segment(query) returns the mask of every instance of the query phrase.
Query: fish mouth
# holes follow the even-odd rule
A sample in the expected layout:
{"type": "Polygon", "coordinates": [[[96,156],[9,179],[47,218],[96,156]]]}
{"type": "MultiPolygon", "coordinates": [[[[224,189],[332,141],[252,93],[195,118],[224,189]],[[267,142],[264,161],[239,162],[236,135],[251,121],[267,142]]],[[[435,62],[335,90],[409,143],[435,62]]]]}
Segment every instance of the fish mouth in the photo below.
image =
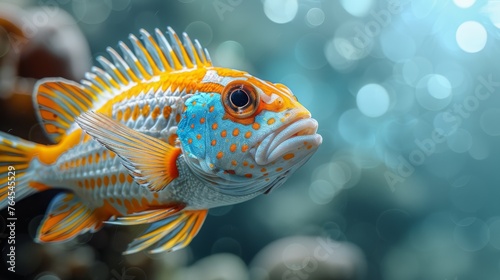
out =
{"type": "Polygon", "coordinates": [[[308,117],[299,117],[280,129],[264,137],[259,146],[254,149],[254,153],[255,162],[259,165],[266,165],[276,160],[280,157],[292,151],[297,151],[301,146],[310,154],[315,151],[318,146],[322,143],[322,139],[321,135],[317,134],[318,124],[315,119],[308,117]]]}

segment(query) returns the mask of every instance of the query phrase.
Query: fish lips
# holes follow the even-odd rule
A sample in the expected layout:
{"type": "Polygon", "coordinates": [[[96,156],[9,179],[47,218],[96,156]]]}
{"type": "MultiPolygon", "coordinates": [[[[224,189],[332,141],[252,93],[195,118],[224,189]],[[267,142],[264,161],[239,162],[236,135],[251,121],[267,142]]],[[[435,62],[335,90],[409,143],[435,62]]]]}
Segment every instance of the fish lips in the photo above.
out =
{"type": "Polygon", "coordinates": [[[312,118],[302,118],[291,123],[282,129],[267,135],[261,142],[259,146],[253,149],[255,162],[260,165],[266,165],[276,160],[280,157],[291,151],[296,151],[300,146],[305,146],[304,142],[308,142],[308,145],[313,145],[306,155],[315,151],[318,146],[322,143],[322,139],[321,135],[317,134],[318,124],[316,120],[312,118]]]}

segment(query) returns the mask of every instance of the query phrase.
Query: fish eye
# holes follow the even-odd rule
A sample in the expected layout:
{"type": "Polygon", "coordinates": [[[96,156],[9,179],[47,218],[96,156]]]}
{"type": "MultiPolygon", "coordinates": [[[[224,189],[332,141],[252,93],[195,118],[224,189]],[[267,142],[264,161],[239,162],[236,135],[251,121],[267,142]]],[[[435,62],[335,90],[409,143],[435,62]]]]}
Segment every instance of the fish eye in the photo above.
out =
{"type": "Polygon", "coordinates": [[[238,88],[233,91],[229,93],[229,99],[233,106],[238,107],[243,107],[247,105],[250,99],[248,94],[244,89],[240,89],[238,88]]]}
{"type": "Polygon", "coordinates": [[[222,94],[222,98],[226,112],[230,115],[237,118],[243,118],[248,117],[255,113],[257,109],[259,101],[259,96],[257,92],[253,86],[247,82],[243,81],[235,81],[228,84],[225,88],[222,94]]]}

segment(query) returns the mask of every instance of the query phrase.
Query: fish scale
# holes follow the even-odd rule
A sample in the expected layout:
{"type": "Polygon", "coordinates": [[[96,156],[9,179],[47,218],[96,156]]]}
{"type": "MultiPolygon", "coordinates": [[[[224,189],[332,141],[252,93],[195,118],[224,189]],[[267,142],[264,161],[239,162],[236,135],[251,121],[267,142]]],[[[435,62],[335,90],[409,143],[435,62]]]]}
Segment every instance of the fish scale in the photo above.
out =
{"type": "Polygon", "coordinates": [[[130,98],[113,104],[112,113],[113,118],[125,124],[129,127],[142,132],[161,139],[167,141],[177,126],[180,119],[180,115],[184,108],[184,101],[187,95],[184,91],[179,90],[172,92],[169,90],[163,92],[159,89],[155,94],[151,94],[155,91],[151,90],[147,94],[141,93],[139,95],[130,97],[130,98]],[[124,118],[125,111],[132,110],[137,107],[141,112],[147,112],[147,114],[141,114],[135,119],[131,116],[124,118]]]}
{"type": "MultiPolygon", "coordinates": [[[[111,152],[104,148],[94,140],[90,140],[62,154],[57,163],[52,166],[51,170],[43,173],[45,175],[41,179],[55,187],[68,189],[88,198],[91,203],[97,206],[102,205],[102,199],[117,198],[130,199],[139,194],[140,189],[134,181],[121,184],[119,180],[120,174],[126,174],[126,178],[129,179],[128,171],[119,163],[119,159],[111,152]],[[98,187],[96,182],[94,188],[90,188],[89,183],[92,179],[94,182],[101,181],[101,187],[98,187]],[[112,179],[113,175],[117,178],[117,182],[112,185],[112,179]],[[63,166],[74,166],[67,169],[60,170],[63,166]],[[89,163],[89,158],[93,159],[93,163],[89,163]],[[99,162],[95,162],[96,158],[100,158],[99,162]],[[108,181],[108,185],[104,185],[104,181],[108,181]],[[103,154],[107,155],[105,160],[103,154]]],[[[153,197],[146,194],[147,201],[152,201],[153,197]]],[[[114,203],[113,205],[120,209],[118,204],[114,203]]],[[[127,213],[122,208],[120,212],[127,213]]]]}

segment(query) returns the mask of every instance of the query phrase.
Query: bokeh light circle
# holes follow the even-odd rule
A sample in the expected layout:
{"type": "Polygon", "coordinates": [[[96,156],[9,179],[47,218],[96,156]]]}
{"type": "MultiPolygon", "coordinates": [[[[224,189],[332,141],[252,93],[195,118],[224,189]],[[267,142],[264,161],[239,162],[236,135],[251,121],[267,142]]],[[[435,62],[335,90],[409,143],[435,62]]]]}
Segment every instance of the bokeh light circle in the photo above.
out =
{"type": "Polygon", "coordinates": [[[402,72],[403,78],[408,85],[415,86],[420,80],[422,78],[427,75],[431,74],[433,70],[433,66],[431,62],[427,58],[423,57],[415,57],[405,61],[402,68],[402,72]]]}
{"type": "Polygon", "coordinates": [[[325,18],[325,14],[322,9],[318,8],[312,8],[307,12],[306,17],[307,23],[311,25],[312,26],[317,26],[321,25],[324,22],[325,18]]]}
{"type": "Polygon", "coordinates": [[[211,26],[206,23],[202,21],[194,21],[187,26],[185,31],[193,40],[196,39],[199,41],[202,46],[207,46],[211,43],[213,36],[213,32],[211,26]]]}
{"type": "Polygon", "coordinates": [[[267,17],[272,21],[276,23],[283,24],[292,21],[295,17],[298,11],[298,0],[264,0],[264,11],[267,17]]]}
{"type": "Polygon", "coordinates": [[[363,17],[367,15],[375,2],[372,0],[359,0],[355,1],[349,0],[341,0],[340,2],[343,8],[350,14],[356,17],[363,17]]]}
{"type": "Polygon", "coordinates": [[[229,40],[221,43],[216,49],[213,58],[215,63],[224,67],[232,68],[237,69],[245,69],[246,65],[245,56],[245,50],[243,46],[238,42],[229,40]]]}
{"type": "Polygon", "coordinates": [[[437,99],[444,99],[450,96],[451,92],[451,84],[449,80],[445,77],[441,75],[437,74],[430,76],[427,82],[427,88],[429,92],[430,95],[437,99]]]}
{"type": "Polygon", "coordinates": [[[495,27],[500,28],[500,2],[496,0],[489,0],[487,4],[483,9],[483,13],[484,12],[489,15],[491,21],[495,27]]]}
{"type": "Polygon", "coordinates": [[[373,118],[378,117],[383,115],[387,112],[389,108],[390,102],[389,96],[387,90],[379,84],[367,84],[360,89],[357,94],[356,98],[356,102],[359,110],[365,115],[373,118]]]}
{"type": "Polygon", "coordinates": [[[351,176],[352,176],[350,167],[344,163],[340,162],[333,162],[328,164],[330,178],[333,182],[335,184],[342,186],[351,180],[351,176]]]}
{"type": "Polygon", "coordinates": [[[472,6],[477,1],[475,0],[454,0],[452,1],[456,4],[455,5],[461,8],[468,8],[472,6]]]}
{"type": "Polygon", "coordinates": [[[467,86],[469,77],[468,76],[468,72],[465,68],[463,64],[458,63],[454,61],[449,61],[445,60],[438,63],[435,68],[435,72],[443,75],[449,82],[451,86],[454,90],[454,95],[456,95],[456,92],[463,90],[468,92],[469,90],[467,86]]]}
{"type": "Polygon", "coordinates": [[[464,51],[470,53],[476,53],[480,51],[485,47],[487,40],[487,34],[486,30],[482,24],[478,22],[474,21],[468,21],[461,24],[458,28],[456,32],[456,40],[459,47],[464,51]]]}
{"type": "Polygon", "coordinates": [[[415,93],[417,101],[422,107],[428,110],[434,111],[438,111],[444,109],[451,103],[452,99],[451,90],[451,86],[448,80],[442,76],[433,74],[424,76],[417,84],[415,93]]]}
{"type": "Polygon", "coordinates": [[[312,201],[317,204],[322,205],[326,204],[332,201],[339,188],[328,181],[320,179],[312,182],[309,188],[309,195],[312,201]]]}

